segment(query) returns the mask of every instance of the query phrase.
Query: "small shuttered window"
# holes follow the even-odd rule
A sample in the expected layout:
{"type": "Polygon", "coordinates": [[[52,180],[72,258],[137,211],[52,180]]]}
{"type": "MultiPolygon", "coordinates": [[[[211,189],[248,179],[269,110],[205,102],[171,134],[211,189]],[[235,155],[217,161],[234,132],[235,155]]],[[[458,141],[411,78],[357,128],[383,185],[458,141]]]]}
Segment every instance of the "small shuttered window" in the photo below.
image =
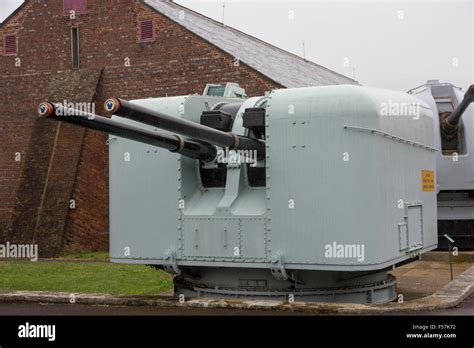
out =
{"type": "Polygon", "coordinates": [[[155,39],[155,29],[154,22],[151,18],[150,20],[143,20],[139,22],[139,41],[142,42],[154,41],[155,39]]]}
{"type": "Polygon", "coordinates": [[[63,0],[63,4],[64,12],[65,15],[70,15],[71,11],[75,11],[76,14],[83,13],[87,12],[87,0],[63,0]]]}
{"type": "Polygon", "coordinates": [[[16,55],[17,53],[17,39],[16,35],[5,35],[4,38],[4,54],[7,55],[16,55]]]}

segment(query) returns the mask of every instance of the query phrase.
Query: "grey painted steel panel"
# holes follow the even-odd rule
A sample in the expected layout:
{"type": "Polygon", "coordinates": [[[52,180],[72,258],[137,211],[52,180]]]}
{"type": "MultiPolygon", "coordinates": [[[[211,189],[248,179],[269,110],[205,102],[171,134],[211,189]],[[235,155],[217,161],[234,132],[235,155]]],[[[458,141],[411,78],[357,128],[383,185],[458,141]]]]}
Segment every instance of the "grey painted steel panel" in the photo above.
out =
{"type": "Polygon", "coordinates": [[[423,222],[422,205],[412,205],[407,207],[407,216],[408,238],[408,246],[410,250],[415,250],[421,248],[423,245],[423,222]]]}
{"type": "MultiPolygon", "coordinates": [[[[436,192],[422,192],[421,170],[435,170],[436,145],[433,133],[433,119],[431,111],[423,104],[420,119],[382,116],[378,107],[385,101],[413,102],[419,100],[403,93],[351,86],[332,86],[273,91],[270,96],[267,109],[267,187],[256,189],[248,187],[245,165],[228,170],[226,189],[206,189],[201,186],[197,162],[180,156],[121,139],[111,143],[111,253],[113,262],[164,264],[163,255],[172,250],[176,251],[177,265],[246,268],[270,268],[272,257],[281,253],[286,269],[366,271],[382,269],[436,247],[436,192]],[[410,224],[407,206],[421,203],[423,216],[422,226],[423,248],[412,251],[408,249],[410,224]],[[353,257],[326,257],[325,246],[333,244],[364,245],[363,261],[353,257]],[[127,150],[131,151],[133,163],[123,163],[123,153],[127,150]],[[122,249],[131,245],[131,255],[125,258],[122,249]],[[409,230],[403,236],[400,227],[404,222],[409,230]],[[177,205],[180,199],[186,204],[181,210],[177,205]],[[345,152],[349,153],[349,161],[342,160],[345,152]],[[289,209],[290,199],[295,208],[289,209]],[[239,248],[238,255],[234,254],[235,247],[239,248]]],[[[222,98],[189,96],[134,101],[143,105],[197,122],[202,112],[222,98]]],[[[244,134],[241,117],[244,110],[261,102],[261,98],[251,98],[241,107],[232,132],[244,134]]],[[[410,244],[419,240],[415,231],[410,244]]]]}
{"type": "Polygon", "coordinates": [[[184,236],[183,241],[184,257],[192,256],[210,258],[218,258],[223,257],[230,258],[234,258],[234,248],[240,249],[240,238],[239,219],[207,218],[198,219],[196,218],[185,219],[184,226],[184,236]]]}
{"type": "Polygon", "coordinates": [[[258,219],[242,219],[240,223],[241,237],[241,253],[243,258],[253,260],[259,259],[264,260],[266,257],[266,237],[265,220],[262,218],[258,219]]]}
{"type": "MultiPolygon", "coordinates": [[[[183,239],[182,226],[183,217],[179,205],[181,198],[185,203],[184,212],[213,215],[212,205],[207,202],[219,201],[223,192],[209,190],[203,193],[200,184],[197,161],[180,156],[161,149],[117,137],[109,137],[110,213],[110,250],[112,259],[136,259],[163,260],[165,254],[172,250],[181,256],[183,239]],[[130,161],[126,162],[123,157],[126,152],[130,153],[130,161]],[[196,197],[205,197],[200,202],[196,197]],[[186,184],[182,185],[183,180],[186,184]]],[[[195,95],[188,96],[147,99],[132,101],[141,105],[164,112],[172,116],[181,117],[198,122],[202,111],[221,101],[235,102],[240,100],[229,98],[203,97],[195,95]]],[[[148,129],[156,129],[149,126],[113,115],[116,120],[148,129]]],[[[164,133],[170,132],[159,130],[164,133]]]]}
{"type": "MultiPolygon", "coordinates": [[[[179,246],[178,233],[179,222],[178,199],[178,182],[179,156],[164,150],[132,141],[117,137],[109,137],[109,180],[110,188],[109,192],[110,206],[110,248],[111,258],[163,259],[163,255],[170,249],[176,250],[179,246]],[[130,162],[125,162],[125,152],[130,153],[130,162]],[[130,254],[126,253],[128,247],[130,254]]],[[[149,99],[139,102],[145,106],[159,109],[178,117],[179,105],[184,101],[184,97],[173,97],[165,101],[158,99],[149,99]]],[[[148,129],[153,129],[153,127],[118,117],[113,118],[127,124],[132,124],[148,129]]]]}
{"type": "Polygon", "coordinates": [[[406,252],[400,252],[398,224],[404,221],[405,210],[398,207],[399,199],[406,203],[416,201],[422,202],[427,235],[423,248],[429,248],[436,245],[436,201],[435,192],[422,192],[421,170],[435,170],[435,151],[369,132],[361,132],[345,129],[346,125],[378,130],[434,148],[433,117],[430,109],[423,107],[419,121],[406,117],[382,117],[378,108],[384,101],[417,102],[416,98],[403,93],[348,86],[331,86],[273,91],[267,108],[268,132],[267,173],[269,177],[267,193],[269,200],[270,235],[271,239],[268,250],[271,254],[284,253],[286,264],[303,263],[318,265],[345,265],[352,266],[382,263],[386,260],[396,260],[404,257],[406,252]],[[353,258],[325,258],[325,246],[334,244],[365,245],[365,258],[361,263],[353,258]],[[349,153],[349,161],[343,161],[344,152],[349,153]],[[294,199],[294,209],[289,209],[289,202],[294,199]]]}
{"type": "Polygon", "coordinates": [[[177,231],[179,214],[177,208],[177,180],[178,164],[177,156],[166,151],[158,150],[155,154],[155,149],[124,139],[118,138],[110,142],[110,235],[110,248],[112,257],[126,257],[125,248],[130,248],[129,257],[148,258],[161,258],[164,252],[171,248],[176,248],[178,242],[176,233],[162,233],[162,230],[177,231]],[[130,162],[123,161],[126,152],[130,153],[130,162]],[[165,181],[168,185],[162,185],[165,181]]]}
{"type": "MultiPolygon", "coordinates": [[[[411,259],[416,259],[419,257],[419,253],[407,253],[405,257],[400,257],[396,259],[387,260],[378,264],[334,265],[329,264],[323,265],[317,265],[305,263],[296,263],[285,265],[288,270],[331,271],[346,271],[350,272],[361,271],[375,271],[388,268],[399,262],[411,259]]],[[[211,259],[207,260],[201,259],[197,260],[197,259],[190,260],[181,258],[177,263],[178,266],[203,267],[221,267],[223,268],[236,267],[269,269],[273,268],[271,263],[258,260],[253,262],[251,259],[245,259],[239,260],[239,263],[235,263],[235,258],[223,259],[211,259]]],[[[115,263],[134,264],[161,264],[164,262],[153,259],[111,258],[111,261],[115,263]]],[[[426,252],[435,249],[436,245],[422,249],[422,252],[426,252]]]]}

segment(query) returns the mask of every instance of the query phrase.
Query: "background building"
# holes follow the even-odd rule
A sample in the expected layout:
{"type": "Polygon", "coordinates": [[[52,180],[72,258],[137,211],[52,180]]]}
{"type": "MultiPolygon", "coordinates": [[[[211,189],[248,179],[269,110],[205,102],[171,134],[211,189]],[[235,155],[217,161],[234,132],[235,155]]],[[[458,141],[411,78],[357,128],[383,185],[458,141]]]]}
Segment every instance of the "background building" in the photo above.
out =
{"type": "Polygon", "coordinates": [[[356,83],[355,81],[192,11],[175,3],[152,0],[27,0],[0,25],[0,93],[3,102],[0,116],[0,239],[4,241],[38,243],[41,256],[54,256],[63,251],[108,249],[108,170],[106,138],[103,134],[61,123],[45,122],[36,117],[36,105],[43,100],[58,102],[95,103],[97,114],[105,114],[102,105],[106,97],[115,96],[131,99],[201,93],[207,83],[238,82],[250,96],[261,95],[274,88],[356,83]]]}

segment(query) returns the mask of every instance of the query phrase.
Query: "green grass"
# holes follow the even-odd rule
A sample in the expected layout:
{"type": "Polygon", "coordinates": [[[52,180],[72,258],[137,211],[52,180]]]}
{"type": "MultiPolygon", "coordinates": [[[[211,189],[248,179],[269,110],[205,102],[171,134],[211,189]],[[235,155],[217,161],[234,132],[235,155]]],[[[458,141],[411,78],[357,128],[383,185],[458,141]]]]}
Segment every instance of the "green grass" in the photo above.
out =
{"type": "Polygon", "coordinates": [[[66,254],[60,257],[59,259],[79,259],[96,260],[109,261],[109,253],[107,252],[95,252],[85,251],[83,252],[79,252],[66,254]]]}
{"type": "MultiPolygon", "coordinates": [[[[20,290],[25,291],[51,291],[77,293],[101,293],[129,295],[154,295],[172,289],[172,277],[164,271],[158,270],[142,265],[135,265],[115,264],[104,262],[81,262],[47,261],[32,262],[26,261],[1,261],[0,266],[0,291],[20,290]]],[[[100,258],[96,254],[94,258],[100,258]]]]}

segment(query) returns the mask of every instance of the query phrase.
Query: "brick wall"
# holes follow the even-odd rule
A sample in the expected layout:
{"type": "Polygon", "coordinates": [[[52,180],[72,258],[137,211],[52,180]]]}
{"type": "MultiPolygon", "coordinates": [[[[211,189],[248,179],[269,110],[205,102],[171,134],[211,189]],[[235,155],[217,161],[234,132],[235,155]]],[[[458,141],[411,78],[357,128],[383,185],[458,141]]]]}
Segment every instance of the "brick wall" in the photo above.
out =
{"type": "Polygon", "coordinates": [[[108,170],[106,137],[94,131],[75,131],[65,127],[59,138],[56,124],[45,124],[36,118],[36,105],[42,100],[87,102],[93,100],[97,107],[97,113],[104,114],[101,104],[109,95],[128,99],[170,96],[202,92],[206,83],[238,82],[250,96],[259,95],[274,88],[282,87],[244,64],[235,67],[233,58],[137,0],[88,0],[88,12],[73,20],[63,15],[62,0],[30,0],[27,5],[0,29],[0,94],[5,101],[0,116],[0,225],[4,240],[38,240],[44,255],[55,255],[61,250],[103,250],[108,248],[108,170]],[[138,43],[138,20],[151,18],[155,20],[156,40],[150,43],[138,43]],[[71,29],[74,25],[79,28],[80,46],[80,71],[71,71],[71,29]],[[3,33],[18,33],[19,50],[17,57],[3,56],[3,33]],[[97,74],[100,69],[102,77],[89,79],[85,76],[97,74]],[[75,199],[75,209],[69,208],[69,199],[75,199]],[[16,152],[23,154],[20,162],[15,161],[16,152]],[[21,66],[15,66],[16,58],[21,58],[21,66]]]}

